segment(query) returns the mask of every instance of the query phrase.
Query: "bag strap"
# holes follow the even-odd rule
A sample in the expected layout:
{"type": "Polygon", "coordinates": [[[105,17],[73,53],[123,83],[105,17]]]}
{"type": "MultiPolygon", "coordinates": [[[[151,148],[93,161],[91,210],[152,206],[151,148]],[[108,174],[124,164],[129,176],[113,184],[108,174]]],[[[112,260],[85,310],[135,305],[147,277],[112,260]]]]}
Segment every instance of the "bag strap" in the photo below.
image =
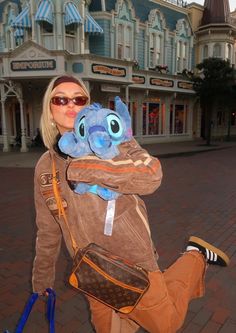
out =
{"type": "MultiPolygon", "coordinates": [[[[55,333],[55,324],[54,320],[56,296],[55,291],[50,288],[46,289],[47,293],[48,291],[47,310],[47,316],[49,323],[50,333],[55,333]]],[[[26,305],[23,313],[18,323],[15,333],[22,333],[29,316],[33,307],[39,296],[38,293],[32,293],[26,305]]],[[[8,333],[10,332],[6,330],[4,333],[8,333]]]]}
{"type": "Polygon", "coordinates": [[[76,253],[79,247],[78,247],[72,234],[70,230],[69,224],[62,201],[60,193],[58,187],[56,172],[56,169],[55,160],[53,156],[51,156],[52,160],[52,180],[53,190],[57,205],[59,218],[62,216],[63,217],[69,233],[71,239],[72,247],[74,251],[74,253],[76,253]]]}

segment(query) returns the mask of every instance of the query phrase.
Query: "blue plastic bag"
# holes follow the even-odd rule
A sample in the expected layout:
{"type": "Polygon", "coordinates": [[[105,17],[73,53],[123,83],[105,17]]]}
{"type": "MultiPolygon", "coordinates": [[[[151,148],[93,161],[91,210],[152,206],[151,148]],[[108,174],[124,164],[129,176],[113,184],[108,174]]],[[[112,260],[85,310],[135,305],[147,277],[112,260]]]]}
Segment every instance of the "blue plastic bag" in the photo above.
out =
{"type": "MultiPolygon", "coordinates": [[[[55,318],[55,308],[56,296],[55,291],[49,288],[45,290],[48,292],[47,309],[47,318],[49,322],[49,332],[51,333],[55,333],[55,322],[54,324],[55,318]]],[[[26,305],[23,313],[21,316],[15,331],[14,333],[22,333],[31,311],[35,303],[38,298],[38,293],[33,293],[30,297],[26,305]]],[[[4,333],[11,333],[7,330],[5,330],[4,333]]]]}

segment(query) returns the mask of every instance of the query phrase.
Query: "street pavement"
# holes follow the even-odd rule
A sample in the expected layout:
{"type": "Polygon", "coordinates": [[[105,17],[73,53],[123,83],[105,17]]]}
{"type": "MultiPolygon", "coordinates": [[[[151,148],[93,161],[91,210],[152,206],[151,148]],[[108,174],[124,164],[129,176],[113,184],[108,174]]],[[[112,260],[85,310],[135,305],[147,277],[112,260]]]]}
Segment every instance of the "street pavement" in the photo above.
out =
{"type": "MultiPolygon", "coordinates": [[[[162,271],[174,262],[183,250],[189,235],[196,235],[218,246],[230,256],[231,260],[230,267],[222,268],[215,266],[208,268],[206,276],[206,293],[204,297],[191,302],[184,325],[177,333],[236,333],[236,195],[236,143],[217,143],[210,147],[205,147],[199,142],[189,142],[174,144],[155,144],[144,146],[151,153],[159,157],[162,164],[164,175],[162,185],[154,194],[143,197],[148,210],[153,238],[160,257],[159,262],[162,271]]],[[[16,151],[9,153],[0,153],[0,181],[1,186],[0,209],[1,213],[0,224],[0,333],[7,329],[12,333],[31,291],[31,273],[34,250],[36,228],[34,220],[35,216],[33,200],[33,168],[38,158],[42,154],[42,150],[33,150],[28,153],[20,153],[16,151]]],[[[68,286],[67,279],[71,261],[63,244],[57,267],[55,289],[57,294],[56,311],[56,333],[88,333],[93,332],[89,319],[89,311],[83,297],[68,286]]],[[[29,333],[41,333],[48,332],[45,314],[45,300],[38,300],[30,316],[24,332],[29,333]]],[[[144,332],[141,328],[138,333],[144,332]]]]}

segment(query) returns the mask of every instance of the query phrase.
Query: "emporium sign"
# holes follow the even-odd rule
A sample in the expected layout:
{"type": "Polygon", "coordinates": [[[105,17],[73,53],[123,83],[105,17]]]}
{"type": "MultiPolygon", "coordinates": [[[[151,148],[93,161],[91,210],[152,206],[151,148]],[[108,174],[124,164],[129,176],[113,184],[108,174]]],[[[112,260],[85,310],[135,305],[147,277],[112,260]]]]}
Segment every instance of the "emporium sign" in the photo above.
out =
{"type": "Polygon", "coordinates": [[[56,61],[53,59],[47,59],[45,60],[39,60],[21,61],[12,61],[11,64],[11,70],[14,71],[35,71],[50,70],[54,70],[56,67],[56,61]]]}
{"type": "Polygon", "coordinates": [[[192,90],[193,88],[193,84],[188,82],[180,81],[178,83],[178,88],[183,89],[192,90]]]}
{"type": "Polygon", "coordinates": [[[125,68],[109,66],[101,64],[92,64],[92,72],[96,74],[106,75],[120,77],[125,77],[126,75],[126,70],[125,68]]]}

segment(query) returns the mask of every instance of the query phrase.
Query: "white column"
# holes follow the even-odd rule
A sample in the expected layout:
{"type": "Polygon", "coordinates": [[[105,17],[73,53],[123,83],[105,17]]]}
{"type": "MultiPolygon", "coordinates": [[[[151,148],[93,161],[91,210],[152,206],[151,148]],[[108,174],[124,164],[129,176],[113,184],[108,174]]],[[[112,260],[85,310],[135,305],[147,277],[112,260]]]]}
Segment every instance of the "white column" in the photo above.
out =
{"type": "Polygon", "coordinates": [[[81,15],[83,22],[82,20],[81,35],[81,51],[80,49],[81,54],[84,54],[85,52],[85,33],[84,29],[85,17],[85,2],[86,1],[82,0],[81,5],[81,15]]]}
{"type": "Polygon", "coordinates": [[[30,14],[32,22],[32,41],[36,42],[36,32],[35,34],[36,26],[35,18],[34,3],[36,1],[32,1],[32,0],[30,2],[30,12],[31,10],[30,14]]]}
{"type": "Polygon", "coordinates": [[[125,88],[125,98],[127,107],[128,107],[129,99],[129,87],[128,84],[125,88]]]}
{"type": "Polygon", "coordinates": [[[102,11],[106,11],[106,9],[105,0],[101,0],[102,11]]]}
{"type": "Polygon", "coordinates": [[[3,143],[3,152],[9,152],[10,150],[9,142],[8,138],[7,127],[6,121],[5,104],[5,99],[3,99],[1,100],[2,112],[2,127],[3,143]]]}
{"type": "Polygon", "coordinates": [[[26,133],[24,117],[23,104],[23,100],[21,99],[19,100],[20,104],[20,112],[21,128],[21,147],[20,151],[23,152],[27,152],[28,150],[26,143],[26,133]]]}
{"type": "Polygon", "coordinates": [[[56,49],[58,50],[62,50],[64,49],[63,42],[63,35],[62,24],[64,24],[64,22],[62,22],[62,17],[61,2],[59,1],[55,1],[55,8],[56,10],[55,14],[55,18],[56,36],[56,43],[57,41],[56,49]]]}

